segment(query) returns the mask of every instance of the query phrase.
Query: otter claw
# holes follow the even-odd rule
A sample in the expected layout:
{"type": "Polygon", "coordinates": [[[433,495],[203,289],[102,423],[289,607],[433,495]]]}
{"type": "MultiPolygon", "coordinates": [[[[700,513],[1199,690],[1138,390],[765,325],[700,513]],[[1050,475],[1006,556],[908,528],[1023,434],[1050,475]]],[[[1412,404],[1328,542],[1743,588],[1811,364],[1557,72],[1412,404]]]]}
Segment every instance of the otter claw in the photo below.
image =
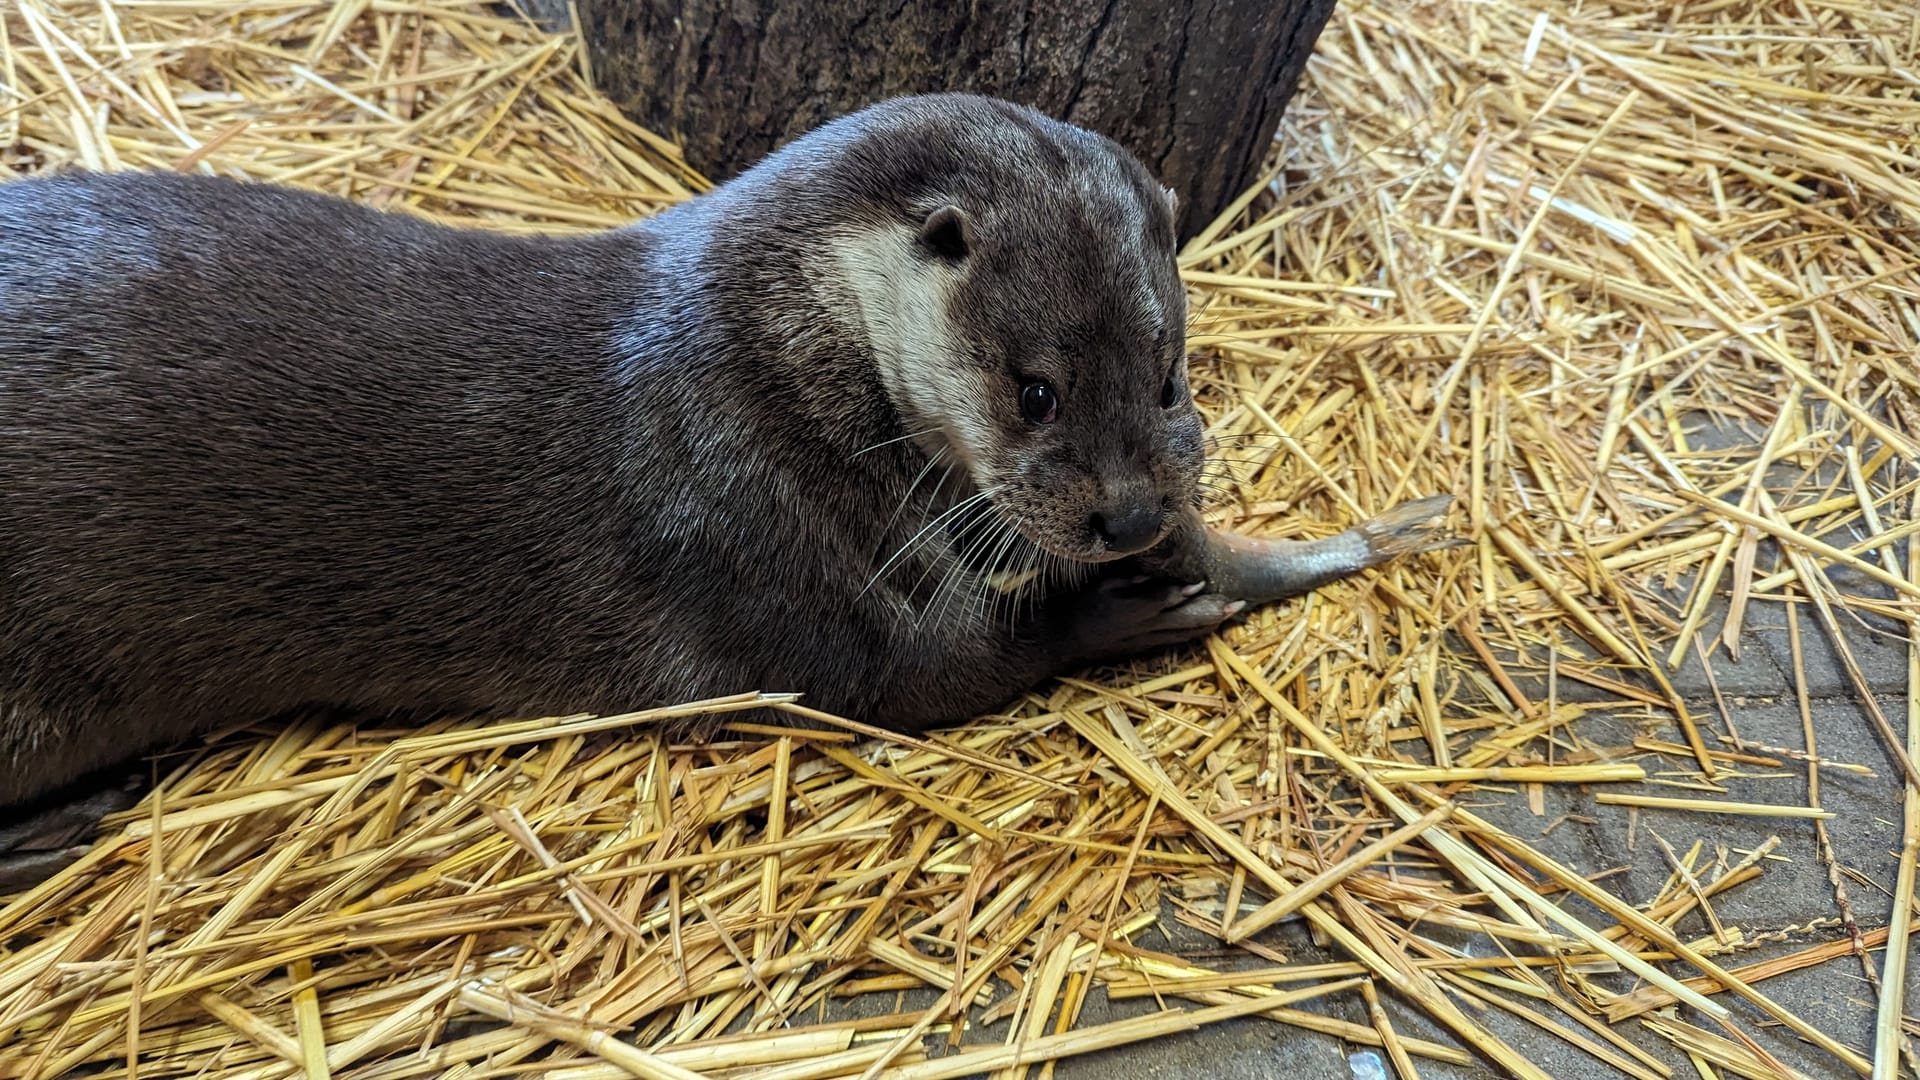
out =
{"type": "Polygon", "coordinates": [[[1354,530],[1367,540],[1369,566],[1376,566],[1413,554],[1453,549],[1470,543],[1464,538],[1448,534],[1437,518],[1445,512],[1454,499],[1451,495],[1442,494],[1418,499],[1393,507],[1374,518],[1357,525],[1354,530]]]}

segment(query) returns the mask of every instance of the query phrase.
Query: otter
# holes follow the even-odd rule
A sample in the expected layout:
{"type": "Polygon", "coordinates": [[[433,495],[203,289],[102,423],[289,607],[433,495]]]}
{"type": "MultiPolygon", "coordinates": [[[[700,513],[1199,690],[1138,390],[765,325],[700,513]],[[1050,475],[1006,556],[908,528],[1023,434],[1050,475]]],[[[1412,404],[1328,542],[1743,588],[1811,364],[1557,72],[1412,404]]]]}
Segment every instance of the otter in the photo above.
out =
{"type": "MultiPolygon", "coordinates": [[[[378,716],[604,714],[754,690],[799,692],[811,707],[904,731],[964,721],[1065,670],[1196,639],[1246,609],[1445,542],[1431,525],[1446,496],[1413,501],[1326,541],[1288,544],[1220,534],[1199,517],[1204,425],[1187,386],[1186,297],[1175,260],[1174,196],[1112,140],[996,98],[943,94],[889,100],[822,125],[722,186],[630,226],[585,236],[511,236],[366,208],[330,195],[198,175],[70,172],[0,184],[0,808],[53,799],[78,779],[226,723],[325,707],[378,716]]],[[[36,830],[18,824],[0,842],[31,863],[36,830]]]]}

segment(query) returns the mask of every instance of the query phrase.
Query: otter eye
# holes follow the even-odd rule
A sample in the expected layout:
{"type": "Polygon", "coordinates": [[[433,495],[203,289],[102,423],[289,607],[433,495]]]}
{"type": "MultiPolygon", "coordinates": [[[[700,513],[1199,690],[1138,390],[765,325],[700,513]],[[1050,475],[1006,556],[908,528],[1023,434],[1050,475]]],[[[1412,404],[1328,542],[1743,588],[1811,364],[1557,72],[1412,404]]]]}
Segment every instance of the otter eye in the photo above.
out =
{"type": "Polygon", "coordinates": [[[1180,399],[1180,387],[1175,374],[1170,372],[1164,382],[1161,394],[1161,404],[1163,409],[1173,409],[1180,399]]]}
{"type": "Polygon", "coordinates": [[[1054,387],[1046,381],[1030,381],[1023,386],[1020,398],[1021,413],[1028,421],[1039,424],[1050,424],[1057,418],[1058,398],[1054,387]]]}

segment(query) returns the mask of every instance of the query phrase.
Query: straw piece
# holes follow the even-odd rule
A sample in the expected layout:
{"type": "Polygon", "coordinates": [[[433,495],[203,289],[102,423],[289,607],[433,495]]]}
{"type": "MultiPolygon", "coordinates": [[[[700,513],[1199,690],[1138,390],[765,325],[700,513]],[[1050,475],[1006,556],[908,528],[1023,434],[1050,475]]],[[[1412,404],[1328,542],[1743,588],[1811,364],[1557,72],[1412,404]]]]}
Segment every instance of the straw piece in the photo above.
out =
{"type": "Polygon", "coordinates": [[[1268,998],[1257,997],[1195,1010],[1172,1010],[1133,1019],[1115,1021],[1063,1034],[1046,1036],[1025,1044],[988,1046],[894,1069],[887,1074],[893,1080],[949,1080],[995,1069],[1009,1068],[1103,1050],[1270,1010],[1273,1006],[1359,985],[1362,980],[1354,979],[1327,986],[1305,988],[1268,998]]]}
{"type": "Polygon", "coordinates": [[[1236,943],[1254,935],[1292,914],[1361,868],[1373,864],[1386,855],[1424,834],[1428,829],[1445,821],[1453,813],[1451,804],[1443,804],[1412,822],[1406,824],[1302,882],[1295,889],[1263,906],[1252,914],[1236,921],[1225,936],[1228,943],[1236,943]]]}
{"type": "Polygon", "coordinates": [[[534,1029],[613,1062],[643,1080],[702,1080],[701,1074],[680,1067],[580,1022],[552,1012],[533,1000],[507,989],[475,984],[461,990],[459,1000],[465,1005],[484,1015],[534,1029]]]}
{"type": "Polygon", "coordinates": [[[1645,808],[1677,810],[1716,814],[1830,820],[1835,814],[1814,807],[1764,804],[1716,800],[1673,798],[1610,792],[1600,792],[1594,796],[1596,802],[1606,805],[1618,805],[1645,808]]]}
{"type": "Polygon", "coordinates": [[[327,1062],[326,1037],[321,1018],[318,994],[313,986],[314,972],[310,959],[296,960],[288,973],[296,988],[293,995],[297,1039],[300,1047],[301,1064],[308,1080],[327,1080],[331,1075],[327,1062]]]}
{"type": "MultiPolygon", "coordinates": [[[[1886,928],[1865,933],[1859,942],[1849,939],[1823,943],[1766,961],[1732,969],[1729,974],[1743,983],[1750,984],[1775,976],[1801,970],[1854,953],[1857,948],[1876,948],[1889,943],[1890,935],[1886,928]]],[[[1600,1007],[1609,1021],[1617,1023],[1672,1004],[1675,1000],[1663,991],[1649,987],[1610,999],[1600,1007]]],[[[1698,977],[1686,982],[1704,993],[1723,993],[1726,989],[1716,978],[1698,977]]]]}
{"type": "MultiPolygon", "coordinates": [[[[1920,865],[1920,784],[1909,779],[1904,791],[1902,840],[1895,878],[1893,908],[1886,940],[1887,949],[1875,1022],[1873,1080],[1894,1080],[1898,1072],[1896,1049],[1907,1057],[1912,1069],[1914,1055],[1902,1026],[1902,1022],[1914,911],[1916,867],[1920,865]]],[[[1910,759],[1920,759],[1920,634],[1909,638],[1907,674],[1907,719],[1904,743],[1910,759]]],[[[1909,546],[1908,579],[1920,584],[1920,544],[1909,546]]],[[[1897,561],[1890,551],[1884,554],[1890,566],[1897,566],[1897,561]]],[[[1857,461],[1851,461],[1859,488],[1857,461]]],[[[1920,518],[1920,506],[1914,506],[1915,517],[1920,518]]]]}

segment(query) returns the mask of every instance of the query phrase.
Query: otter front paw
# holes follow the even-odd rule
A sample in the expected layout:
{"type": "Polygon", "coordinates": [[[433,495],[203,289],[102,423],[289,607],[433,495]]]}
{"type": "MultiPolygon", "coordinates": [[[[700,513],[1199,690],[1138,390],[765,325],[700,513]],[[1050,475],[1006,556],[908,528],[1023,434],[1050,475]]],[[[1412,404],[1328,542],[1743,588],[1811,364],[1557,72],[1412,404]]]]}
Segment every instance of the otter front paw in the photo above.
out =
{"type": "Polygon", "coordinates": [[[1085,661],[1116,659],[1186,643],[1204,636],[1247,608],[1246,602],[1206,591],[1206,583],[1174,584],[1158,577],[1110,578],[1084,593],[1077,611],[1072,636],[1076,658],[1085,661]]]}

